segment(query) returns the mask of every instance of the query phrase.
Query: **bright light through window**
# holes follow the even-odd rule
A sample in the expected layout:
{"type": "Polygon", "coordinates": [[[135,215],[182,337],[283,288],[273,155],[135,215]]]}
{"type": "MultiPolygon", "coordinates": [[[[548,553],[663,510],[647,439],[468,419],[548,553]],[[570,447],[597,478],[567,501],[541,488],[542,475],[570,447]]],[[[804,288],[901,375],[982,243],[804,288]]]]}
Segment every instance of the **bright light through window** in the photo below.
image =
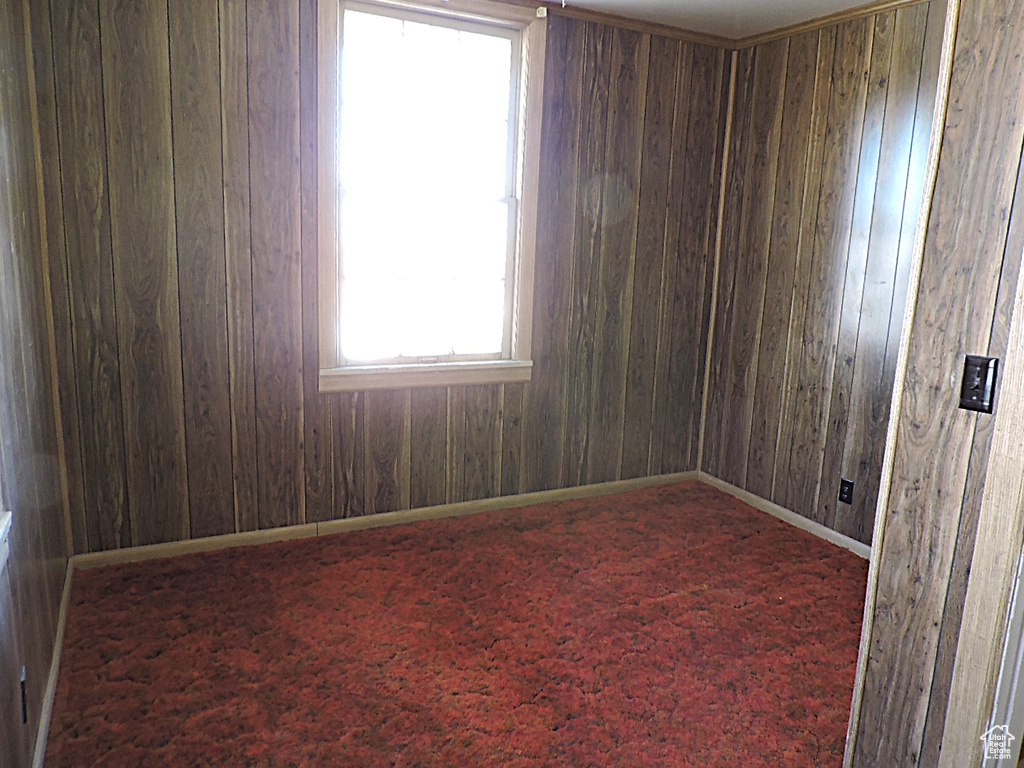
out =
{"type": "Polygon", "coordinates": [[[511,303],[516,224],[514,189],[517,31],[468,25],[459,28],[346,9],[343,16],[338,153],[341,245],[339,339],[342,359],[360,363],[430,358],[491,359],[507,357],[511,342],[511,303]]]}

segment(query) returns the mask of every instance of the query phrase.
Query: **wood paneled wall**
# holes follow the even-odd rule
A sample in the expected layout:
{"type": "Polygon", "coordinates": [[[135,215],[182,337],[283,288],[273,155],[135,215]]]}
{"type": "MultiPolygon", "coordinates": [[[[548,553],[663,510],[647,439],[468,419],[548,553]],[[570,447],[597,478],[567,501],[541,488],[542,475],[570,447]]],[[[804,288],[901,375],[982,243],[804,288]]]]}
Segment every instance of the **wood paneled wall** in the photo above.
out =
{"type": "Polygon", "coordinates": [[[0,4],[0,484],[2,509],[12,511],[9,565],[0,576],[0,645],[0,767],[26,768],[31,764],[55,643],[63,583],[67,565],[67,533],[59,454],[47,278],[48,241],[41,203],[39,137],[34,83],[51,75],[34,67],[28,39],[28,2],[15,0],[0,4]],[[23,723],[19,676],[23,665],[27,672],[27,723],[23,723]]]}
{"type": "MultiPolygon", "coordinates": [[[[883,524],[864,689],[853,766],[888,765],[918,766],[952,765],[946,754],[970,754],[980,742],[972,727],[987,718],[988,712],[970,713],[971,723],[947,723],[947,708],[990,457],[995,416],[958,410],[958,391],[965,353],[1005,357],[1024,243],[1024,164],[1024,62],[1019,53],[1024,30],[1024,5],[1006,0],[962,0],[941,154],[928,224],[895,445],[891,488],[883,524]],[[958,744],[944,743],[944,733],[971,730],[958,744]]],[[[992,559],[982,565],[989,575],[1016,568],[1015,558],[992,559]]],[[[986,690],[986,669],[975,668],[976,688],[986,690]]]]}
{"type": "Polygon", "coordinates": [[[63,212],[66,246],[52,272],[74,551],[84,552],[316,521],[695,468],[721,159],[729,72],[726,51],[554,15],[549,20],[532,381],[525,385],[452,387],[326,395],[317,393],[316,238],[316,33],[314,0],[205,0],[169,4],[153,0],[50,0],[59,172],[47,191],[63,212]]]}
{"type": "Polygon", "coordinates": [[[945,12],[944,1],[909,6],[739,51],[736,102],[730,148],[702,470],[863,542],[870,543],[919,206],[921,201],[945,12]],[[854,504],[837,504],[840,476],[855,480],[854,504]]]}

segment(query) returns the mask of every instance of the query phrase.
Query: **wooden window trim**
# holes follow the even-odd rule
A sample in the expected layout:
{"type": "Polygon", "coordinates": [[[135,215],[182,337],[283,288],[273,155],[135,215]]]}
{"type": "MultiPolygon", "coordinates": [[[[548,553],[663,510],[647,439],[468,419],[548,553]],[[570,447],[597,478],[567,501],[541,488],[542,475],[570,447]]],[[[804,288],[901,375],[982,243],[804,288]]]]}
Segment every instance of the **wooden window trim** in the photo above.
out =
{"type": "Polygon", "coordinates": [[[323,392],[443,385],[523,382],[530,380],[533,301],[540,164],[540,150],[546,32],[546,9],[513,5],[487,0],[371,0],[370,4],[461,18],[499,20],[522,31],[523,48],[522,107],[520,111],[521,159],[517,170],[519,195],[515,284],[512,301],[512,338],[509,358],[489,361],[421,363],[390,365],[342,365],[339,354],[338,324],[339,310],[339,230],[336,180],[339,70],[341,1],[321,0],[318,5],[318,162],[319,350],[319,389],[323,392]]]}

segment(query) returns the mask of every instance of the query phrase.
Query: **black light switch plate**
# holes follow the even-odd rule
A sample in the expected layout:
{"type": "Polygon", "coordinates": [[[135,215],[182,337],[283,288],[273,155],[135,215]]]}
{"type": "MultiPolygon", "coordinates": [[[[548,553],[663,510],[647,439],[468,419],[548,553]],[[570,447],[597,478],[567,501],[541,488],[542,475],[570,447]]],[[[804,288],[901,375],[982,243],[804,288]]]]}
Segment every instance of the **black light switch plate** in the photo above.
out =
{"type": "Polygon", "coordinates": [[[994,396],[998,365],[998,359],[973,355],[966,355],[960,397],[960,408],[986,413],[993,413],[994,396]]]}
{"type": "Polygon", "coordinates": [[[848,504],[852,504],[853,499],[854,481],[845,478],[841,478],[838,500],[840,502],[848,504]]]}

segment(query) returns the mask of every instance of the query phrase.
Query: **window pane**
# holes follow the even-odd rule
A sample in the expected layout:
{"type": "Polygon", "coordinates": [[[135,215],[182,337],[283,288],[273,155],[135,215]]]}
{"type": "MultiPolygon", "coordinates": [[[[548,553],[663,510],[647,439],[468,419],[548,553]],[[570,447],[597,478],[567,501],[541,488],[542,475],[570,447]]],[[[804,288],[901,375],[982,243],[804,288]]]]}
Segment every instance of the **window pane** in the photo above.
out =
{"type": "Polygon", "coordinates": [[[513,48],[508,38],[346,10],[344,18],[339,153],[342,270],[340,335],[343,355],[349,360],[366,361],[421,356],[500,354],[504,335],[507,262],[509,258],[509,116],[513,48]]]}

